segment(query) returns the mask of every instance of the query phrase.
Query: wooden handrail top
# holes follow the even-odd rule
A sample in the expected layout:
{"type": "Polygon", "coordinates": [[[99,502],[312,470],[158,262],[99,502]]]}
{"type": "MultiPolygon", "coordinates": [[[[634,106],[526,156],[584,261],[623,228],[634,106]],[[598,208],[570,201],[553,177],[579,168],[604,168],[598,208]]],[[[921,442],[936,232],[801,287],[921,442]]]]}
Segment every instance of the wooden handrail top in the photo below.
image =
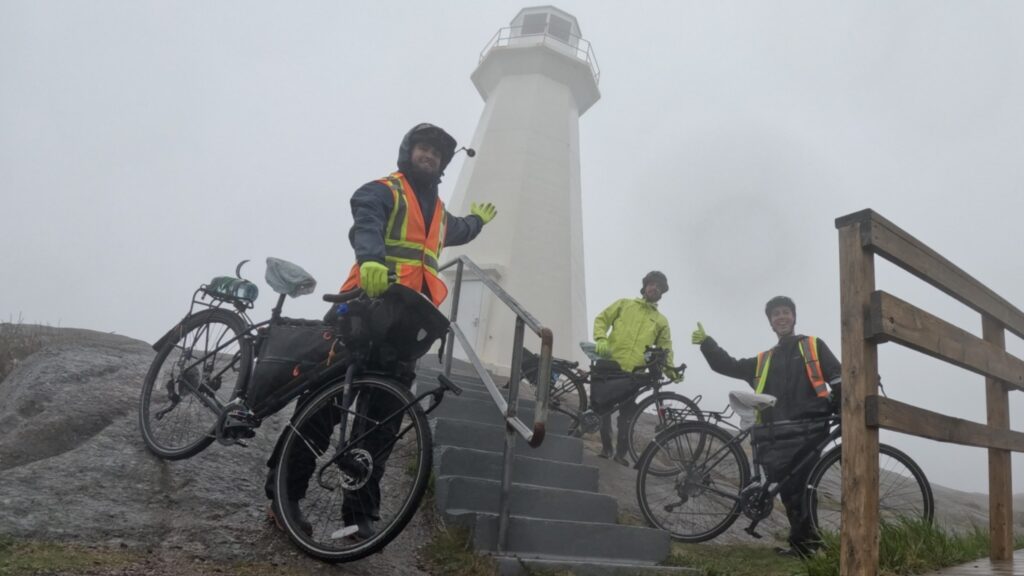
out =
{"type": "Polygon", "coordinates": [[[1024,338],[1024,313],[1019,309],[938,253],[871,209],[866,209],[837,218],[835,224],[837,229],[859,224],[862,246],[883,257],[973,309],[994,319],[1019,337],[1024,338]]]}

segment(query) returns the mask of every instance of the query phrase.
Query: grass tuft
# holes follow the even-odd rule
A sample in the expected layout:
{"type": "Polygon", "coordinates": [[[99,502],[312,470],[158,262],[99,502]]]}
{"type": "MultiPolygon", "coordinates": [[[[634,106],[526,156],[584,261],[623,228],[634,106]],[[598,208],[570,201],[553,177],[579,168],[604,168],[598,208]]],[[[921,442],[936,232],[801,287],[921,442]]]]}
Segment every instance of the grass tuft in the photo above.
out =
{"type": "Polygon", "coordinates": [[[497,565],[494,560],[486,556],[476,554],[472,548],[470,531],[464,527],[439,524],[432,540],[422,549],[422,556],[424,560],[430,567],[431,573],[442,574],[449,576],[491,576],[497,573],[497,565]]]}
{"type": "MultiPolygon", "coordinates": [[[[0,382],[13,371],[19,362],[42,348],[49,340],[48,331],[35,326],[29,326],[22,324],[20,318],[17,322],[0,323],[0,382]]],[[[53,330],[54,335],[60,330],[53,330]]]]}
{"type": "MultiPolygon", "coordinates": [[[[883,523],[880,528],[881,538],[879,553],[879,576],[908,576],[966,563],[987,556],[989,552],[990,540],[987,529],[976,527],[969,531],[957,533],[946,531],[932,524],[918,520],[903,520],[893,523],[883,523]]],[[[820,552],[805,562],[808,576],[839,576],[840,542],[838,533],[827,533],[822,538],[824,546],[820,552]]],[[[1024,536],[1017,536],[1015,543],[1016,548],[1024,547],[1024,536]]]]}
{"type": "Polygon", "coordinates": [[[87,569],[108,568],[121,568],[131,565],[135,560],[134,556],[126,552],[86,548],[82,546],[53,542],[39,542],[15,540],[8,538],[0,538],[0,576],[12,576],[24,574],[51,573],[76,573],[87,569]]]}

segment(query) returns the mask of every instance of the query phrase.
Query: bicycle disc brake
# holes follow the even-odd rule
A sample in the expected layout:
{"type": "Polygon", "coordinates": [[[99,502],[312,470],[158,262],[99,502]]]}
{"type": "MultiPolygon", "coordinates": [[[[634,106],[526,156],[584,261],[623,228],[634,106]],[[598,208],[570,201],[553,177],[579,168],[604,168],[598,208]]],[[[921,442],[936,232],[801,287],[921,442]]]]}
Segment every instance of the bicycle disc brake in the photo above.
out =
{"type": "Polygon", "coordinates": [[[327,478],[327,471],[336,469],[329,464],[321,468],[317,476],[317,483],[325,489],[333,491],[339,487],[348,491],[358,490],[368,483],[373,472],[373,458],[369,452],[360,448],[354,448],[336,460],[337,468],[341,474],[331,474],[332,478],[327,478]]]}

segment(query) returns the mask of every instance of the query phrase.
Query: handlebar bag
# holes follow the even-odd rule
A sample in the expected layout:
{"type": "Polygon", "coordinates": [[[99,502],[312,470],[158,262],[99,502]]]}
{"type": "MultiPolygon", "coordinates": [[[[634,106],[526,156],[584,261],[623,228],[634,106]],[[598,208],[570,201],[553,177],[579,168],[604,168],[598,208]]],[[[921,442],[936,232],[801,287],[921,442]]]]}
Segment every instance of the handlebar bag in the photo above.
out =
{"type": "Polygon", "coordinates": [[[335,341],[335,329],[317,320],[303,320],[283,318],[278,322],[265,328],[257,352],[258,358],[250,383],[247,398],[248,405],[256,409],[276,391],[293,380],[300,377],[317,365],[327,361],[335,341]]]}
{"type": "Polygon", "coordinates": [[[755,463],[763,467],[769,481],[780,481],[800,459],[816,448],[817,444],[827,437],[829,430],[827,423],[822,421],[794,420],[758,424],[752,427],[752,444],[755,463]]]}

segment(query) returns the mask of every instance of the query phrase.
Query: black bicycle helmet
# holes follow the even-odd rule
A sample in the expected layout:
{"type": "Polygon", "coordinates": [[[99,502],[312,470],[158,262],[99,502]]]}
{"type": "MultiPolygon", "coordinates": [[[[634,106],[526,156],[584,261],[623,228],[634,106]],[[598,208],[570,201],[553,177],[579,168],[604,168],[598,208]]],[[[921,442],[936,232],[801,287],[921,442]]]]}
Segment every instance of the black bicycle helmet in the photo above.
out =
{"type": "Polygon", "coordinates": [[[642,281],[641,294],[646,286],[651,283],[655,283],[660,289],[663,294],[669,290],[667,279],[664,273],[654,270],[645,275],[642,281]]]}
{"type": "Polygon", "coordinates": [[[796,309],[795,304],[791,298],[782,295],[771,298],[765,305],[765,315],[770,318],[771,310],[777,307],[788,307],[792,312],[795,317],[796,313],[796,309]]]}
{"type": "Polygon", "coordinates": [[[398,157],[398,166],[400,170],[407,171],[410,163],[413,146],[417,143],[422,142],[431,143],[441,154],[441,161],[440,168],[442,174],[454,155],[457,144],[456,140],[441,128],[428,123],[422,123],[415,126],[406,133],[401,142],[398,157]]]}

